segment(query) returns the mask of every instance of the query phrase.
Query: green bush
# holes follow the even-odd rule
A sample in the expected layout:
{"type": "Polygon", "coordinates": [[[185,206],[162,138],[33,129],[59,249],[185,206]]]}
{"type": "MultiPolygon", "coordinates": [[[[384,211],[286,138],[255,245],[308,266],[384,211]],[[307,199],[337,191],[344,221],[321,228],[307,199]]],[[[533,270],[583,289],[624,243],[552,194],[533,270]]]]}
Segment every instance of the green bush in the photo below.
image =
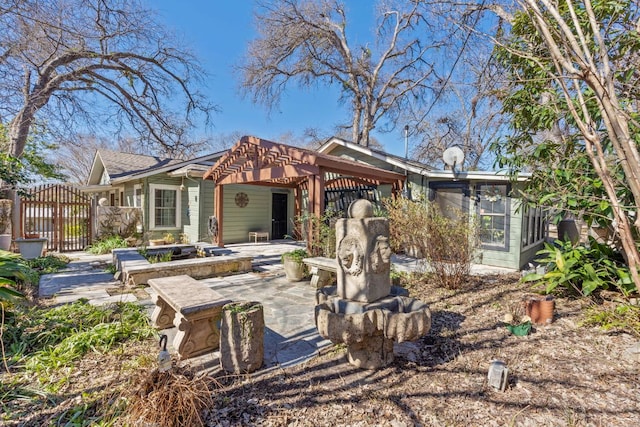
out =
{"type": "Polygon", "coordinates": [[[535,281],[545,288],[545,293],[550,293],[560,288],[571,293],[587,296],[597,291],[614,288],[626,295],[636,290],[627,268],[621,255],[609,246],[599,243],[589,236],[589,246],[580,245],[575,246],[570,242],[557,240],[552,244],[545,243],[544,248],[537,253],[537,261],[546,266],[546,274],[532,273],[525,276],[522,281],[528,282],[535,281]]]}
{"type": "Polygon", "coordinates": [[[26,262],[31,268],[35,270],[40,274],[49,274],[57,272],[65,268],[70,261],[68,257],[61,255],[47,255],[47,256],[35,258],[27,261],[26,262]]]}
{"type": "Polygon", "coordinates": [[[0,304],[4,304],[17,298],[21,298],[24,296],[14,288],[26,284],[38,284],[38,276],[37,272],[30,268],[26,261],[17,254],[2,250],[0,250],[0,304]]]}
{"type": "Polygon", "coordinates": [[[322,256],[332,258],[336,257],[336,249],[335,226],[336,220],[340,217],[338,212],[327,210],[321,217],[311,214],[305,214],[296,218],[296,229],[295,233],[300,240],[304,240],[308,238],[308,230],[312,228],[313,232],[310,240],[308,240],[308,245],[310,252],[314,256],[322,256]]]}
{"type": "Polygon", "coordinates": [[[126,240],[122,236],[112,235],[93,244],[87,248],[87,252],[94,254],[106,254],[110,253],[113,249],[122,248],[128,247],[126,240]]]}
{"type": "Polygon", "coordinates": [[[285,259],[291,260],[300,263],[302,263],[303,259],[309,257],[309,256],[308,252],[304,249],[295,249],[295,250],[283,253],[281,256],[281,260],[284,264],[285,259]]]}

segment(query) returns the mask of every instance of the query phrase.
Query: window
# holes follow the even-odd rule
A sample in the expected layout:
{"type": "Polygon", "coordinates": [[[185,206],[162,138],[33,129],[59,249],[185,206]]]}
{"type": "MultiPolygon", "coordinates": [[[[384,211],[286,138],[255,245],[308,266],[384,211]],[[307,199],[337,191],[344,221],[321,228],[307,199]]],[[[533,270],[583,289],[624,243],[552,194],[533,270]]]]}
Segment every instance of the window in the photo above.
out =
{"type": "Polygon", "coordinates": [[[477,198],[478,214],[480,222],[480,239],[483,247],[508,249],[509,223],[509,201],[507,197],[508,187],[506,184],[482,184],[477,186],[477,198]]]}
{"type": "Polygon", "coordinates": [[[142,186],[139,184],[135,185],[134,184],[133,199],[133,204],[131,204],[135,207],[142,207],[142,186]]]}
{"type": "Polygon", "coordinates": [[[178,187],[165,185],[150,185],[150,208],[151,212],[150,225],[152,229],[159,229],[180,228],[180,203],[178,187]]]}

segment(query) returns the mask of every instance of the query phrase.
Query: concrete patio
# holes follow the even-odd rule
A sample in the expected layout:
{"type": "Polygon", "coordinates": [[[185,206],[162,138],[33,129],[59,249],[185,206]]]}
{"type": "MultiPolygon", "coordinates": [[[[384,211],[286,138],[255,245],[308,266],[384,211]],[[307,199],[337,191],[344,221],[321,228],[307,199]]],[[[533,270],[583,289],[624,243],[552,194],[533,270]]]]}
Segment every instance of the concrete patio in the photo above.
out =
{"type": "MultiPolygon", "coordinates": [[[[286,279],[280,259],[281,254],[303,246],[299,243],[286,240],[266,242],[235,244],[225,246],[238,255],[253,256],[252,272],[200,280],[223,296],[234,301],[256,301],[263,304],[265,321],[264,369],[289,366],[303,362],[317,355],[332,344],[327,340],[322,339],[317,333],[314,319],[315,291],[308,280],[299,282],[290,282],[286,279]]],[[[97,305],[120,301],[136,301],[147,307],[150,314],[154,307],[150,288],[143,288],[147,292],[138,293],[138,297],[130,293],[110,295],[107,291],[121,284],[103,269],[112,259],[111,254],[99,256],[78,252],[67,254],[72,260],[66,270],[55,274],[46,275],[41,278],[39,292],[40,298],[54,298],[54,304],[68,303],[84,298],[97,305]]],[[[214,352],[190,359],[188,363],[201,370],[219,369],[219,351],[214,352]]],[[[400,256],[393,256],[395,270],[410,271],[420,267],[414,258],[400,256]]],[[[501,273],[510,270],[474,265],[474,274],[501,273]]],[[[170,344],[176,328],[161,331],[169,335],[170,344]]]]}

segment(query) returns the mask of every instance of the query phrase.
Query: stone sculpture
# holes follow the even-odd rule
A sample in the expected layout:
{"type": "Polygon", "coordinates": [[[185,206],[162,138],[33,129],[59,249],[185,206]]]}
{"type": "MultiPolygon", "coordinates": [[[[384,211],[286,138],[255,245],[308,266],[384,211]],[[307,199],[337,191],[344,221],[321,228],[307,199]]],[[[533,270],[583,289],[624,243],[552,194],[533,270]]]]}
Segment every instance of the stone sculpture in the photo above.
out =
{"type": "Polygon", "coordinates": [[[413,341],[427,334],[431,325],[431,314],[427,304],[409,297],[403,288],[391,285],[390,275],[391,263],[391,249],[389,245],[389,226],[387,218],[373,218],[373,205],[363,198],[352,203],[348,210],[350,218],[338,220],[336,224],[337,260],[337,286],[318,289],[316,311],[316,325],[321,336],[335,343],[347,344],[347,355],[350,363],[360,368],[375,369],[386,366],[393,361],[393,342],[413,341]]]}

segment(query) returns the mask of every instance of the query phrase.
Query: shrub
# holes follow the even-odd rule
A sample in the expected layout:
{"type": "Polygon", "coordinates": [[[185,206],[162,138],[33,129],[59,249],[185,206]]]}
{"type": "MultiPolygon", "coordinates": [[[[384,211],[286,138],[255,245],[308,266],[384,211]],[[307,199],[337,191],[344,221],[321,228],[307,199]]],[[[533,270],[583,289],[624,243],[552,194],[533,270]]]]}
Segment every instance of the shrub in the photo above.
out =
{"type": "Polygon", "coordinates": [[[310,253],[314,256],[322,256],[331,258],[335,258],[336,252],[335,224],[340,215],[336,211],[327,210],[321,217],[311,214],[305,214],[296,218],[296,228],[295,233],[298,238],[304,240],[307,236],[307,231],[310,227],[314,232],[310,240],[308,240],[308,246],[310,253]]]}
{"type": "Polygon", "coordinates": [[[120,236],[112,235],[101,240],[93,244],[86,249],[86,251],[92,254],[106,254],[110,253],[113,249],[129,247],[128,246],[126,239],[120,236]]]}
{"type": "Polygon", "coordinates": [[[402,198],[384,200],[384,205],[388,212],[390,224],[390,239],[393,250],[413,251],[417,255],[424,258],[437,281],[445,287],[452,289],[459,288],[468,278],[475,251],[478,246],[478,226],[465,212],[458,210],[443,214],[436,204],[415,202],[402,198]]]}
{"type": "Polygon", "coordinates": [[[633,333],[636,337],[640,337],[640,306],[627,304],[622,304],[614,306],[600,306],[594,304],[587,309],[585,318],[582,324],[589,326],[598,326],[606,331],[612,330],[617,331],[623,331],[633,333]]]}
{"type": "Polygon", "coordinates": [[[526,282],[535,281],[545,288],[545,293],[550,293],[559,288],[583,296],[587,296],[597,291],[615,288],[626,295],[637,290],[634,285],[629,272],[620,253],[605,244],[601,244],[589,236],[589,246],[579,245],[575,246],[570,242],[557,240],[552,244],[545,243],[544,248],[537,253],[537,261],[546,266],[546,273],[542,274],[536,273],[527,274],[522,280],[526,282]]]}

